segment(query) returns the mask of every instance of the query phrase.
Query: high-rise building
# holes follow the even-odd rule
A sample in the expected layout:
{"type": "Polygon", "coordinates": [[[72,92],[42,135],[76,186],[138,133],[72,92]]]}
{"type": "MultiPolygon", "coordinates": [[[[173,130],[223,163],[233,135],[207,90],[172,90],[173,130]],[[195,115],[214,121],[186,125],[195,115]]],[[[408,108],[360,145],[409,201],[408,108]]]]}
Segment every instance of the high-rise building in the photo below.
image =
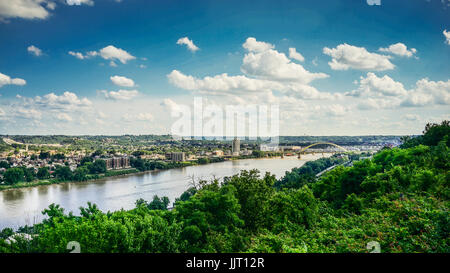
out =
{"type": "Polygon", "coordinates": [[[175,162],[179,162],[186,161],[185,153],[183,152],[175,152],[171,153],[171,160],[175,162]]]}
{"type": "Polygon", "coordinates": [[[107,169],[116,169],[129,168],[130,166],[130,161],[128,157],[112,157],[114,158],[109,158],[105,159],[107,169]]]}
{"type": "Polygon", "coordinates": [[[240,141],[236,136],[232,142],[232,154],[235,155],[239,155],[240,151],[240,141]]]}
{"type": "Polygon", "coordinates": [[[114,165],[113,162],[113,158],[107,158],[109,159],[105,159],[106,164],[106,168],[108,169],[112,169],[114,165]]]}

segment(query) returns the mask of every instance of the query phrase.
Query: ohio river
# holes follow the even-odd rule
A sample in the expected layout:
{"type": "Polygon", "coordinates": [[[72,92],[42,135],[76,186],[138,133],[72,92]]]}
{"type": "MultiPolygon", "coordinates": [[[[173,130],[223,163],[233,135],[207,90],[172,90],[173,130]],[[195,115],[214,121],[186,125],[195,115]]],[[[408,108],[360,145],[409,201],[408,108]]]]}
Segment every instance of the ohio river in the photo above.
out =
{"type": "Polygon", "coordinates": [[[192,177],[209,180],[214,177],[221,179],[225,176],[230,176],[238,173],[242,170],[259,169],[262,175],[266,172],[273,174],[280,178],[288,171],[295,167],[299,167],[308,161],[317,159],[324,156],[320,155],[304,155],[301,160],[293,157],[266,159],[251,159],[228,161],[204,165],[199,165],[181,168],[149,172],[124,176],[110,177],[94,181],[58,184],[0,191],[0,229],[7,227],[17,228],[26,225],[30,225],[41,222],[43,218],[41,211],[53,203],[58,204],[65,209],[66,213],[72,211],[75,215],[79,215],[79,206],[86,207],[88,201],[96,204],[103,212],[124,209],[131,209],[135,207],[135,201],[140,198],[151,202],[154,195],[163,196],[168,196],[171,202],[181,195],[189,186],[192,177]]]}

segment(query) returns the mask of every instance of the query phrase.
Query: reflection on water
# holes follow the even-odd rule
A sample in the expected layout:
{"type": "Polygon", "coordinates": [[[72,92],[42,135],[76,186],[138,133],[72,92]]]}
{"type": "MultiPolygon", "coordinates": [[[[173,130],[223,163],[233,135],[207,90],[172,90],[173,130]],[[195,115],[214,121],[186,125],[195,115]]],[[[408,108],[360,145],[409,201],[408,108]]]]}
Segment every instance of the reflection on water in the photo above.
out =
{"type": "MultiPolygon", "coordinates": [[[[38,193],[43,195],[48,193],[48,187],[37,187],[38,193]]],[[[67,185],[70,187],[70,186],[68,183],[67,185]]]]}
{"type": "Polygon", "coordinates": [[[134,208],[136,199],[142,198],[146,200],[151,200],[155,194],[161,196],[168,196],[172,202],[187,189],[192,178],[209,180],[215,177],[219,179],[236,174],[243,170],[256,169],[260,170],[262,175],[267,171],[275,174],[278,179],[287,171],[302,165],[307,161],[317,159],[320,155],[306,155],[300,160],[295,157],[291,157],[271,159],[253,159],[230,161],[205,165],[193,166],[177,169],[158,171],[115,177],[110,177],[94,181],[73,183],[66,183],[10,190],[0,192],[0,229],[7,227],[17,227],[41,222],[43,218],[41,211],[53,203],[61,205],[67,214],[70,210],[79,216],[79,206],[86,206],[88,201],[97,204],[102,211],[111,211],[134,208]]]}
{"type": "Polygon", "coordinates": [[[19,200],[24,198],[24,192],[20,189],[16,189],[18,190],[4,191],[3,198],[6,201],[10,201],[19,200]]]}
{"type": "Polygon", "coordinates": [[[71,188],[71,184],[67,183],[65,184],[61,184],[61,188],[60,186],[61,191],[65,192],[70,190],[71,188]]]}

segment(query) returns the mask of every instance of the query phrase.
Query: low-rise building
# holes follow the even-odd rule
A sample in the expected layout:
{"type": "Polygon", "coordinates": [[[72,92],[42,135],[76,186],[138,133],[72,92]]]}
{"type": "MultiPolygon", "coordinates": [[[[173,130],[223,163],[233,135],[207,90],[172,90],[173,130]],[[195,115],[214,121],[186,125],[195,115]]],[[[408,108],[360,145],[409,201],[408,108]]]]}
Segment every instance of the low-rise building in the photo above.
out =
{"type": "Polygon", "coordinates": [[[279,146],[275,144],[261,144],[260,146],[260,150],[263,151],[268,151],[275,152],[280,150],[279,146]]]}

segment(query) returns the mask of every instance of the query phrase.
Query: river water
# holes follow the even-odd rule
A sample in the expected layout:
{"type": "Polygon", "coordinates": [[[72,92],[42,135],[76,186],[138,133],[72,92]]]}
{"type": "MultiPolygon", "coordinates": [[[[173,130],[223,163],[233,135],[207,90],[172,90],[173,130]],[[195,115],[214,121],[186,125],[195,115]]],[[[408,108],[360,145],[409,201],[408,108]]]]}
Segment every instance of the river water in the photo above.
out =
{"type": "Polygon", "coordinates": [[[236,174],[242,170],[259,169],[261,173],[270,172],[280,179],[288,171],[295,167],[301,167],[305,162],[319,158],[323,155],[310,155],[303,155],[301,160],[295,157],[264,159],[249,159],[229,161],[204,165],[199,165],[181,168],[149,172],[124,176],[110,177],[94,181],[71,183],[66,183],[0,191],[0,230],[6,227],[11,227],[15,229],[21,226],[30,225],[41,222],[43,218],[41,211],[53,203],[59,204],[67,212],[72,211],[75,215],[79,215],[79,206],[87,206],[88,201],[96,204],[103,212],[124,209],[131,209],[135,207],[135,201],[140,198],[151,202],[154,195],[163,196],[168,196],[171,202],[181,195],[189,186],[192,175],[196,180],[200,178],[208,180],[214,177],[219,178],[236,174]]]}

